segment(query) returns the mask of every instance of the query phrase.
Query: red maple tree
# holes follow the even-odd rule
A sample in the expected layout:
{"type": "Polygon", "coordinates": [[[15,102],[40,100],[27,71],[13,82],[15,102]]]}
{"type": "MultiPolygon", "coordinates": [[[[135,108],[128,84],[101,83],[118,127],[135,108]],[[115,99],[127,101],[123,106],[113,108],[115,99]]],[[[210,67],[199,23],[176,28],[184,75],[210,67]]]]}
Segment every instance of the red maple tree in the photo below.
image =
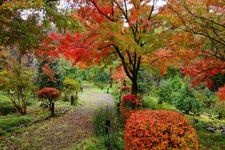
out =
{"type": "MultiPolygon", "coordinates": [[[[152,54],[159,49],[163,49],[163,39],[168,36],[165,33],[167,29],[162,27],[163,26],[163,22],[160,17],[161,9],[157,4],[158,0],[153,0],[151,4],[149,0],[138,1],[118,0],[111,1],[95,0],[73,0],[77,2],[77,5],[81,4],[82,7],[76,7],[76,13],[73,14],[73,17],[80,21],[85,26],[85,33],[68,34],[64,35],[51,34],[49,38],[53,42],[49,43],[46,39],[47,45],[43,44],[45,48],[50,46],[50,50],[52,47],[52,43],[56,46],[54,50],[48,53],[56,56],[60,54],[68,59],[72,60],[76,64],[82,63],[89,64],[94,64],[98,62],[103,58],[109,56],[114,59],[117,57],[120,61],[128,78],[129,78],[132,84],[131,93],[137,94],[138,88],[137,80],[138,78],[138,73],[143,63],[152,64],[144,60],[144,58],[149,57],[153,55],[159,57],[154,62],[160,60],[159,55],[152,54]]],[[[169,54],[166,51],[165,54],[169,54]]]]}

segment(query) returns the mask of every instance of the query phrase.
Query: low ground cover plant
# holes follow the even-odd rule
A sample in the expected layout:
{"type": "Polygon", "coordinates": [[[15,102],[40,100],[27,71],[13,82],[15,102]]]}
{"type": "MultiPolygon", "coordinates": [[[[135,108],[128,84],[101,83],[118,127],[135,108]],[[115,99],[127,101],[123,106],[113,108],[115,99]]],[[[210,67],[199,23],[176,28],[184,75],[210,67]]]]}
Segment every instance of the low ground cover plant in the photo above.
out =
{"type": "Polygon", "coordinates": [[[151,150],[158,149],[173,149],[188,150],[186,149],[194,150],[198,150],[198,139],[194,128],[191,127],[187,119],[182,114],[175,112],[171,111],[159,110],[140,110],[131,114],[131,115],[127,121],[125,127],[125,134],[124,138],[125,144],[125,150],[133,150],[137,149],[146,150],[153,149],[151,150]]]}

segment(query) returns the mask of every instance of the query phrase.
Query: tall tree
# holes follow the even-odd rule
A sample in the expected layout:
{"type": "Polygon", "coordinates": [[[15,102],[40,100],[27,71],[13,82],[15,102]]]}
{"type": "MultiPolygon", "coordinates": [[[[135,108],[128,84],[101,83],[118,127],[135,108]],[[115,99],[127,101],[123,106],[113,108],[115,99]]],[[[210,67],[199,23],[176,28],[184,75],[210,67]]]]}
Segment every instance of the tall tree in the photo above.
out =
{"type": "MultiPolygon", "coordinates": [[[[58,45],[57,50],[67,52],[66,57],[75,60],[82,59],[82,57],[90,63],[94,63],[106,56],[111,56],[111,59],[115,59],[115,55],[119,59],[124,69],[126,74],[132,83],[132,93],[137,95],[138,89],[138,85],[137,81],[138,77],[138,73],[142,65],[144,58],[152,55],[157,50],[163,47],[163,37],[167,37],[166,32],[169,29],[162,26],[166,23],[162,19],[160,8],[158,4],[159,0],[145,0],[141,1],[131,0],[111,0],[107,1],[99,0],[77,0],[78,4],[81,4],[82,7],[76,7],[76,12],[73,16],[85,25],[86,32],[83,34],[78,34],[74,35],[68,34],[65,36],[54,36],[54,40],[58,45]],[[79,55],[82,51],[83,54],[87,54],[91,57],[79,55]],[[92,57],[92,60],[87,59],[92,57]]],[[[146,62],[150,64],[152,62],[146,62]]],[[[154,61],[161,60],[158,59],[154,61]]]]}
{"type": "Polygon", "coordinates": [[[217,89],[225,84],[224,76],[225,78],[225,21],[225,1],[221,0],[200,0],[167,0],[167,6],[165,7],[168,15],[169,16],[174,28],[178,30],[183,32],[187,32],[193,34],[190,36],[195,37],[195,41],[199,41],[201,39],[202,43],[193,50],[194,54],[191,60],[183,69],[183,73],[188,75],[192,78],[192,82],[195,86],[201,83],[205,83],[209,87],[210,87],[214,90],[219,90],[217,89]]]}
{"type": "Polygon", "coordinates": [[[54,29],[59,31],[63,30],[76,29],[78,28],[78,23],[67,14],[64,13],[57,7],[59,0],[35,0],[37,1],[29,0],[0,0],[0,44],[1,50],[0,61],[1,69],[5,69],[0,72],[1,77],[1,81],[0,86],[2,91],[9,96],[13,104],[18,110],[22,114],[26,114],[27,102],[29,100],[28,95],[31,91],[31,78],[34,72],[29,68],[32,57],[33,50],[39,47],[39,42],[46,36],[49,31],[54,29]],[[23,62],[27,61],[27,63],[23,62]]]}
{"type": "Polygon", "coordinates": [[[35,49],[39,46],[39,42],[46,36],[49,30],[59,30],[78,29],[78,23],[73,19],[72,19],[57,8],[59,1],[57,0],[52,1],[44,0],[31,1],[29,0],[23,0],[19,1],[15,0],[2,0],[0,4],[0,45],[6,47],[4,48],[8,50],[15,49],[17,50],[18,61],[21,61],[21,57],[25,55],[30,56],[29,54],[35,49]],[[57,27],[53,28],[54,27],[50,25],[53,24],[57,27]]]}

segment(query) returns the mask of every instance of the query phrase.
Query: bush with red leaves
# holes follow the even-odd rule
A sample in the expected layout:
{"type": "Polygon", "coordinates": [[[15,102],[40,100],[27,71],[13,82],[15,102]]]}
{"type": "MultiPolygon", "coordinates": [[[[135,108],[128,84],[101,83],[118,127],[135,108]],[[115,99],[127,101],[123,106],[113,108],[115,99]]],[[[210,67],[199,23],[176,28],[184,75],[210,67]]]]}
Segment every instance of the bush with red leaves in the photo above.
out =
{"type": "Polygon", "coordinates": [[[217,94],[217,95],[221,101],[225,101],[225,84],[224,86],[218,89],[217,94]]]}
{"type": "Polygon", "coordinates": [[[42,99],[46,99],[48,100],[50,104],[49,104],[51,112],[51,116],[54,116],[54,105],[55,101],[60,95],[60,91],[58,89],[51,87],[45,87],[38,91],[38,97],[42,99]]]}
{"type": "Polygon", "coordinates": [[[139,106],[141,106],[140,96],[139,98],[137,95],[132,94],[128,94],[126,95],[122,98],[121,109],[121,114],[125,122],[127,118],[129,118],[130,115],[133,111],[134,110],[138,109],[139,106]]]}
{"type": "Polygon", "coordinates": [[[176,112],[161,110],[141,110],[133,112],[127,121],[125,127],[125,134],[124,138],[125,142],[125,150],[138,150],[136,149],[145,150],[164,150],[169,149],[190,150],[195,150],[199,149],[197,137],[195,130],[189,124],[188,120],[184,116],[184,115],[176,112]]]}
{"type": "Polygon", "coordinates": [[[58,89],[51,87],[44,87],[46,88],[42,88],[42,89],[38,91],[38,97],[41,98],[50,100],[54,100],[58,98],[60,95],[60,91],[58,89]]]}

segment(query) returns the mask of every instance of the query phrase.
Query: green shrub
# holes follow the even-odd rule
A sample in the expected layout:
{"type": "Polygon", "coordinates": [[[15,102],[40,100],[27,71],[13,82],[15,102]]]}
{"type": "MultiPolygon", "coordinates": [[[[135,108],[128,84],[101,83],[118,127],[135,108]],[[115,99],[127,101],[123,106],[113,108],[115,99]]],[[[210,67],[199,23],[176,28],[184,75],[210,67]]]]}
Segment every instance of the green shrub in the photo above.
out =
{"type": "Polygon", "coordinates": [[[158,102],[158,98],[157,97],[147,96],[148,97],[144,97],[143,101],[142,101],[144,109],[145,108],[149,108],[155,110],[161,109],[166,110],[177,110],[174,105],[164,102],[163,104],[159,104],[158,102]]]}
{"type": "Polygon", "coordinates": [[[63,82],[64,87],[63,91],[64,89],[64,99],[65,101],[69,100],[69,96],[70,98],[72,106],[73,104],[74,106],[76,102],[77,103],[78,96],[78,92],[82,89],[81,88],[79,81],[75,80],[76,79],[69,78],[67,77],[63,82]],[[73,100],[72,98],[73,95],[73,100]]]}
{"type": "Polygon", "coordinates": [[[211,108],[212,105],[215,104],[216,100],[217,100],[215,95],[214,92],[211,91],[207,88],[206,88],[202,90],[197,90],[195,93],[195,95],[196,99],[202,102],[204,106],[204,107],[211,108]]]}
{"type": "Polygon", "coordinates": [[[183,112],[187,114],[189,114],[191,112],[195,114],[199,114],[199,113],[201,106],[200,102],[193,97],[187,97],[183,99],[179,99],[177,102],[176,107],[183,112]]]}
{"type": "Polygon", "coordinates": [[[70,92],[76,92],[80,91],[80,85],[79,81],[76,80],[71,78],[65,78],[64,82],[63,80],[64,89],[65,91],[70,92]]]}
{"type": "Polygon", "coordinates": [[[28,116],[16,116],[14,117],[0,118],[0,134],[3,134],[4,132],[1,133],[1,131],[9,131],[14,130],[14,129],[19,127],[23,125],[27,125],[30,121],[31,123],[32,118],[28,116]]]}
{"type": "Polygon", "coordinates": [[[193,89],[189,87],[188,88],[188,84],[184,84],[180,90],[176,93],[176,97],[174,94],[174,99],[176,99],[176,107],[183,112],[187,114],[191,113],[190,112],[194,114],[198,114],[200,111],[202,105],[200,101],[196,99],[196,98],[194,94],[194,89],[193,89]]]}
{"type": "Polygon", "coordinates": [[[181,78],[178,76],[174,76],[176,77],[164,80],[161,81],[159,89],[159,103],[162,103],[163,101],[174,104],[174,96],[173,98],[174,93],[178,91],[182,86],[183,82],[181,78]]]}
{"type": "Polygon", "coordinates": [[[148,96],[149,97],[145,97],[142,102],[144,104],[142,104],[144,108],[157,109],[157,102],[158,102],[156,97],[152,97],[148,96]]]}
{"type": "Polygon", "coordinates": [[[150,74],[147,70],[141,69],[138,73],[138,88],[139,86],[138,92],[141,94],[149,94],[150,91],[152,91],[152,86],[154,85],[154,81],[152,80],[152,76],[150,74]]]}
{"type": "Polygon", "coordinates": [[[108,85],[110,80],[110,75],[108,70],[106,68],[102,67],[95,67],[89,70],[90,71],[89,73],[91,74],[89,78],[90,78],[91,81],[94,81],[94,84],[98,87],[102,89],[105,87],[106,87],[107,83],[108,85]]]}
{"type": "Polygon", "coordinates": [[[29,68],[30,69],[28,69],[24,67],[20,64],[14,64],[10,69],[0,72],[0,81],[1,79],[0,85],[0,89],[10,100],[19,113],[23,115],[27,113],[27,104],[30,98],[30,94],[28,93],[32,92],[32,91],[34,87],[32,83],[33,70],[29,68]]]}
{"type": "Polygon", "coordinates": [[[0,100],[0,115],[7,115],[7,114],[16,112],[16,108],[14,107],[10,101],[6,100],[0,100]]]}

